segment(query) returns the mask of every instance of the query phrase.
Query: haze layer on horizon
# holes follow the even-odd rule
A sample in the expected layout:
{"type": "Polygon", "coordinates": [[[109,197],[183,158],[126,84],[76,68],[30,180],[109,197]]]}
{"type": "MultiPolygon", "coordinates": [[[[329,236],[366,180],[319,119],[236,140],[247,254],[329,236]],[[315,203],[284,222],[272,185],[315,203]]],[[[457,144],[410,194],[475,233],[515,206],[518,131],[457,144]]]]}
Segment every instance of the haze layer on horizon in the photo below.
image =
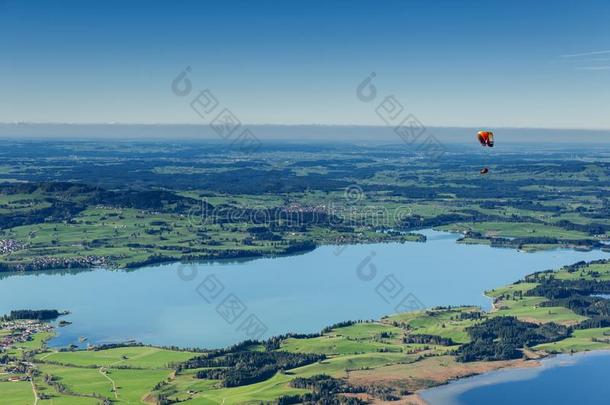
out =
{"type": "MultiPolygon", "coordinates": [[[[153,125],[135,124],[131,125],[115,124],[0,124],[0,139],[19,140],[85,140],[140,141],[205,141],[231,143],[235,137],[223,138],[209,125],[153,125]]],[[[373,126],[327,125],[266,125],[242,124],[238,130],[249,130],[254,137],[262,141],[294,142],[298,143],[321,142],[367,142],[400,143],[405,141],[395,131],[396,127],[387,125],[373,126]]],[[[610,130],[549,129],[543,128],[496,128],[495,132],[498,143],[544,143],[550,146],[554,144],[575,143],[581,144],[610,143],[610,130]]],[[[413,142],[421,142],[431,135],[442,142],[453,143],[467,143],[478,144],[475,137],[478,127],[422,127],[420,136],[413,142]]]]}

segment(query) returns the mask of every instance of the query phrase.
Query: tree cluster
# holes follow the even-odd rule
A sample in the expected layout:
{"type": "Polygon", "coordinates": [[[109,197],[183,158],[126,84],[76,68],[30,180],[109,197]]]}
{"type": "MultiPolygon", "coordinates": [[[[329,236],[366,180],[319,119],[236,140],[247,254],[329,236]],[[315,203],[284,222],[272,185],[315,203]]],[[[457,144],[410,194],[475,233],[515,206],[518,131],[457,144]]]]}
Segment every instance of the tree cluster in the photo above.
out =
{"type": "Polygon", "coordinates": [[[521,349],[543,343],[557,341],[569,337],[571,331],[567,327],[553,323],[537,324],[521,321],[511,316],[499,316],[487,320],[466,329],[472,341],[457,348],[457,360],[461,362],[506,360],[515,359],[522,357],[521,349]]]}

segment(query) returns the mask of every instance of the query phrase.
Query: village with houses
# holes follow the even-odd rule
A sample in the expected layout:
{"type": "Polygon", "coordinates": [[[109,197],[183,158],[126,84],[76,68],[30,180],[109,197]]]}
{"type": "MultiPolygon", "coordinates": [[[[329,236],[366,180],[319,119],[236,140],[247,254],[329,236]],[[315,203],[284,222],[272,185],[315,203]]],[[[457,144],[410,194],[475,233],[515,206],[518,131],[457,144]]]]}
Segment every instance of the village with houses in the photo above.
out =
{"type": "Polygon", "coordinates": [[[50,336],[53,332],[53,325],[47,322],[27,319],[3,320],[0,317],[0,382],[11,382],[26,381],[30,380],[31,373],[35,368],[34,364],[30,362],[25,354],[26,349],[30,346],[34,348],[37,335],[41,336],[46,335],[50,336]]]}

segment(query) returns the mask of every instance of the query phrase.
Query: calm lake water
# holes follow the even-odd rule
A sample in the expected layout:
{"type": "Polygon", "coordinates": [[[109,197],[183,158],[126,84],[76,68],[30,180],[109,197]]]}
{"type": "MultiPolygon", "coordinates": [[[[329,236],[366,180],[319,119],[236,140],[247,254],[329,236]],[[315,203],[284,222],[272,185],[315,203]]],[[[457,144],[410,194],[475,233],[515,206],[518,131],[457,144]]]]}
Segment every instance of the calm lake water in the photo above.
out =
{"type": "Polygon", "coordinates": [[[353,319],[372,319],[419,305],[427,306],[473,304],[489,309],[490,303],[482,291],[515,281],[531,272],[555,268],[582,260],[592,260],[610,256],[600,251],[582,252],[567,250],[527,253],[484,246],[456,244],[457,235],[428,230],[424,232],[428,237],[428,243],[355,245],[347,247],[325,246],[303,255],[238,262],[201,263],[189,266],[174,264],[143,268],[135,271],[115,271],[99,270],[67,273],[5,275],[0,278],[0,313],[26,308],[49,308],[72,311],[65,319],[74,324],[59,329],[59,334],[50,345],[78,344],[81,336],[91,343],[109,343],[134,339],[145,343],[186,347],[221,347],[252,337],[267,337],[288,332],[315,332],[332,323],[353,319]]]}
{"type": "Polygon", "coordinates": [[[543,360],[541,368],[502,370],[453,382],[447,385],[426,391],[421,395],[430,405],[511,405],[515,404],[558,405],[568,404],[607,405],[610,401],[610,384],[608,384],[608,370],[610,370],[610,352],[605,351],[571,355],[563,355],[543,360]]]}

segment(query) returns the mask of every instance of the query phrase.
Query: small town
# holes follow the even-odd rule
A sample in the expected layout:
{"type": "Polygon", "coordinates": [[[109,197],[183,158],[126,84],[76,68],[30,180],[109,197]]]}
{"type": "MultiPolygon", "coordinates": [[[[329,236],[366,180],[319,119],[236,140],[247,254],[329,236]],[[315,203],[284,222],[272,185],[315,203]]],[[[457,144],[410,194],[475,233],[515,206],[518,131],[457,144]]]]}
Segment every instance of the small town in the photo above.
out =
{"type": "Polygon", "coordinates": [[[107,265],[107,258],[102,256],[86,255],[87,256],[67,257],[45,256],[37,257],[27,263],[15,262],[17,263],[8,262],[0,265],[0,272],[5,271],[11,271],[24,272],[42,270],[47,270],[63,268],[63,269],[80,268],[90,268],[107,265]]]}
{"type": "Polygon", "coordinates": [[[10,239],[0,239],[0,254],[9,254],[19,250],[21,250],[26,246],[21,242],[16,240],[10,239]]]}
{"type": "Polygon", "coordinates": [[[42,332],[50,332],[53,330],[53,326],[49,323],[32,320],[13,320],[9,321],[0,322],[0,352],[8,349],[19,343],[31,341],[34,334],[42,332]]]}
{"type": "Polygon", "coordinates": [[[36,368],[32,363],[22,356],[18,355],[14,355],[14,349],[18,346],[33,340],[34,335],[38,333],[51,332],[54,327],[50,324],[45,322],[30,320],[11,320],[9,321],[0,321],[0,381],[10,382],[29,381],[31,372],[36,368]]]}

